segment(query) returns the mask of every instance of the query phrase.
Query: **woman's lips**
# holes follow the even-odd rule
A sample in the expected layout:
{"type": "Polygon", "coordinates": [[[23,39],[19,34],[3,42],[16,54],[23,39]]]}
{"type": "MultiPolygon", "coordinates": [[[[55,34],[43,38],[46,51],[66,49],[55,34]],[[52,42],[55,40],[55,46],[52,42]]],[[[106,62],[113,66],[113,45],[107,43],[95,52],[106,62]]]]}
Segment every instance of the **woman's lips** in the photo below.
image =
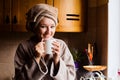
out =
{"type": "Polygon", "coordinates": [[[43,37],[44,40],[48,40],[48,39],[52,38],[52,36],[48,36],[46,37],[47,36],[43,37]]]}

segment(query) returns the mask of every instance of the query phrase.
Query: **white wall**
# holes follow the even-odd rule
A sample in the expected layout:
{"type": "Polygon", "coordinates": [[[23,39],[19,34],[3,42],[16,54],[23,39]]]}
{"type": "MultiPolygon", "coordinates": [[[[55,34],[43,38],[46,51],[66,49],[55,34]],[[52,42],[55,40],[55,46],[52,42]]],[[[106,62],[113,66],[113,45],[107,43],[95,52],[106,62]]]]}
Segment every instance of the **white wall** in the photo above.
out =
{"type": "Polygon", "coordinates": [[[120,0],[109,0],[108,9],[108,70],[107,74],[108,72],[108,77],[112,77],[112,80],[118,80],[117,77],[117,71],[119,66],[120,68],[120,0]]]}

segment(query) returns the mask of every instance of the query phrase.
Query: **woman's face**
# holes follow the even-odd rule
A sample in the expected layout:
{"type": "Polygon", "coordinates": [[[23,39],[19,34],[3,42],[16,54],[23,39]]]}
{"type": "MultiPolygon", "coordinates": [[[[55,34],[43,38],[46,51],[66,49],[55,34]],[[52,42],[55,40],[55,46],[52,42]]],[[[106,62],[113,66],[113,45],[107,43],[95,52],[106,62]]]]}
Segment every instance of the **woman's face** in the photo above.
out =
{"type": "Polygon", "coordinates": [[[55,33],[56,27],[55,23],[52,19],[45,17],[40,21],[40,22],[38,26],[38,28],[37,35],[40,36],[38,37],[43,39],[46,40],[53,37],[55,33]]]}

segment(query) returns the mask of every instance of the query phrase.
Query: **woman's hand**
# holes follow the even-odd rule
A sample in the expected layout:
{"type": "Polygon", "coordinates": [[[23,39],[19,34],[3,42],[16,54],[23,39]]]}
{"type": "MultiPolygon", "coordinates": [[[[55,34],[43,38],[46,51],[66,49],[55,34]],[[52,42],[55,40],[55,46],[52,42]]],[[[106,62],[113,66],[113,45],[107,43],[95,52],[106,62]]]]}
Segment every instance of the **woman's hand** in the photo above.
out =
{"type": "Polygon", "coordinates": [[[52,53],[53,51],[53,59],[56,66],[59,62],[60,58],[60,45],[57,41],[53,41],[52,45],[53,43],[52,53]]]}
{"type": "Polygon", "coordinates": [[[36,53],[35,52],[36,57],[35,55],[37,62],[39,62],[42,56],[43,58],[45,56],[44,52],[45,54],[45,47],[44,49],[45,42],[42,41],[38,43],[35,47],[36,53]]]}

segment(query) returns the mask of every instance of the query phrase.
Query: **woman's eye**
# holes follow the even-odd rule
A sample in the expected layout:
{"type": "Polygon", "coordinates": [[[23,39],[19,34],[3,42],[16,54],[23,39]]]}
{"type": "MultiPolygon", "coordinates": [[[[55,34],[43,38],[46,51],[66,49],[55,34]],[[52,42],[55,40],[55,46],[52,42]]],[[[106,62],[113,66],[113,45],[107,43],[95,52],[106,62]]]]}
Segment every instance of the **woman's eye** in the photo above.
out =
{"type": "Polygon", "coordinates": [[[55,26],[51,26],[51,28],[55,28],[55,26]]]}
{"type": "Polygon", "coordinates": [[[46,28],[48,26],[40,26],[40,28],[46,28]]]}
{"type": "MultiPolygon", "coordinates": [[[[48,28],[48,26],[42,25],[41,24],[40,28],[48,28]]],[[[50,26],[50,28],[55,28],[55,26],[50,26]]]]}

